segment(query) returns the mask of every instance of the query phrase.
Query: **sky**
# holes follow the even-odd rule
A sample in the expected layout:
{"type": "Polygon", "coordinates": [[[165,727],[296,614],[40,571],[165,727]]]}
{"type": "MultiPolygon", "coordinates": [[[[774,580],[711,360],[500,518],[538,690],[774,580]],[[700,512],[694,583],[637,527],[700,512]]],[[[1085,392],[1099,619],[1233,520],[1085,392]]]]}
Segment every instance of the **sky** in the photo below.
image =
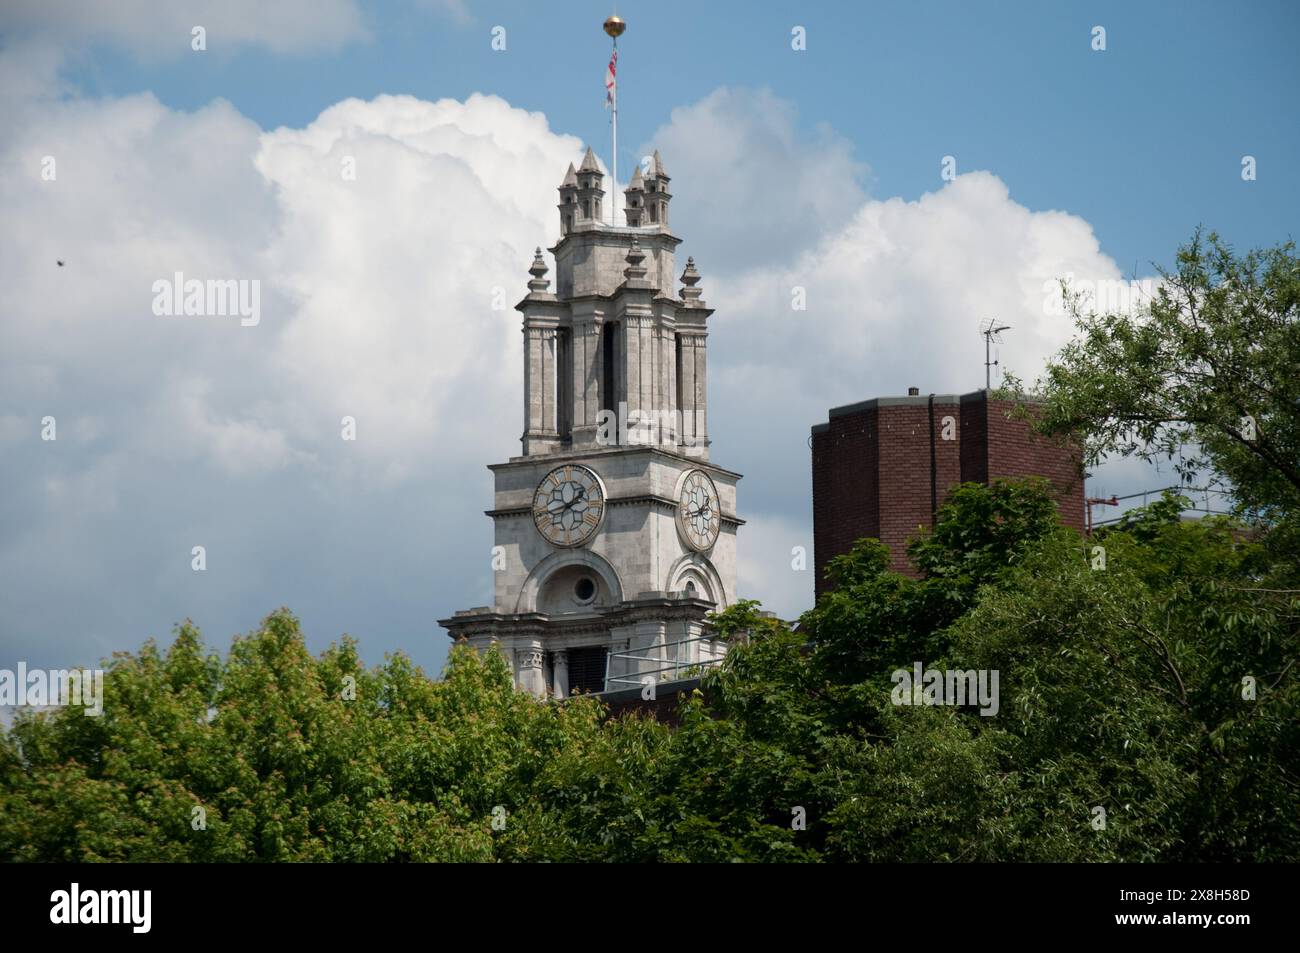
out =
{"type": "MultiPolygon", "coordinates": [[[[522,371],[517,312],[491,308],[497,289],[522,298],[533,249],[557,238],[556,186],[589,143],[609,168],[609,115],[603,107],[609,3],[304,0],[87,4],[62,0],[8,0],[0,10],[0,611],[0,667],[92,665],[192,618],[218,650],[281,605],[298,614],[314,651],[350,633],[370,664],[401,651],[435,674],[448,646],[436,620],[491,598],[491,464],[519,453],[522,371]],[[260,281],[260,318],[158,316],[153,283],[174,276],[260,281]],[[340,439],[341,417],[356,419],[356,441],[340,439]],[[193,571],[193,546],[204,546],[206,569],[193,571]]],[[[1300,211],[1300,125],[1294,121],[1300,6],[1251,0],[1240,3],[625,3],[619,65],[619,176],[656,148],[673,178],[672,226],[698,264],[711,317],[709,396],[713,462],[740,472],[740,592],[791,618],[811,604],[812,572],[791,569],[791,548],[812,546],[808,431],[831,407],[906,390],[960,394],[983,385],[982,319],[1011,324],[997,357],[1027,381],[1070,336],[1070,322],[1051,307],[1055,282],[1151,279],[1200,224],[1242,249],[1290,240],[1300,211]],[[792,289],[804,288],[807,310],[792,310],[792,289]]],[[[1176,478],[1125,461],[1095,469],[1089,494],[1134,493],[1176,478]]]]}

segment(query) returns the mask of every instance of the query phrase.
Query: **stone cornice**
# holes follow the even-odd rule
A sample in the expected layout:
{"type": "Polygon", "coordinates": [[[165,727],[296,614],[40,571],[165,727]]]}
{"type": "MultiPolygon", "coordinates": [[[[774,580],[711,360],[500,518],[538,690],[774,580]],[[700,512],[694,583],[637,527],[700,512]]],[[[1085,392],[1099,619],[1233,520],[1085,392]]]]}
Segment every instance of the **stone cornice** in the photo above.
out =
{"type": "Polygon", "coordinates": [[[602,456],[610,456],[618,454],[655,454],[679,462],[684,462],[707,473],[737,480],[742,479],[744,475],[695,458],[684,453],[676,453],[656,446],[621,445],[608,447],[595,446],[576,452],[566,448],[560,453],[514,457],[506,462],[487,465],[489,470],[494,471],[537,466],[543,464],[554,465],[566,457],[580,463],[583,459],[597,459],[602,456]]]}
{"type": "Polygon", "coordinates": [[[598,607],[593,614],[575,618],[567,614],[553,618],[544,613],[512,613],[471,610],[439,621],[439,625],[448,630],[451,638],[456,639],[462,636],[517,637],[525,636],[548,640],[570,635],[608,634],[612,628],[642,621],[689,621],[703,623],[707,614],[715,608],[714,603],[684,596],[648,593],[617,605],[598,607]]]}
{"type": "MultiPolygon", "coordinates": [[[[675,500],[652,494],[643,494],[639,495],[608,498],[606,502],[610,507],[646,504],[669,510],[676,511],[677,504],[675,500]]],[[[492,519],[532,517],[531,507],[525,506],[488,510],[483,512],[492,519]]],[[[744,525],[746,521],[735,516],[724,513],[720,515],[720,522],[737,527],[744,525]]]]}
{"type": "Polygon", "coordinates": [[[633,239],[641,243],[643,248],[660,243],[669,244],[674,250],[683,240],[673,234],[666,225],[659,223],[651,225],[635,227],[627,226],[611,226],[601,222],[584,221],[577,222],[568,234],[561,236],[555,244],[548,249],[554,256],[568,244],[599,244],[601,239],[616,239],[606,244],[630,246],[633,239]]]}

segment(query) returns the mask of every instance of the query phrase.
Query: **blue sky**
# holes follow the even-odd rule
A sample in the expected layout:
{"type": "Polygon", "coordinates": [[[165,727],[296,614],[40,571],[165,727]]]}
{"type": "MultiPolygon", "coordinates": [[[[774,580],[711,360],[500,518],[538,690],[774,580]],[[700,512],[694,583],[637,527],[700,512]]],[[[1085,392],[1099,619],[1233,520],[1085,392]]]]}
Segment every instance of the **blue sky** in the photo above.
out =
{"type": "MultiPolygon", "coordinates": [[[[1294,96],[1300,80],[1295,44],[1300,32],[1300,6],[1290,2],[882,3],[682,3],[665,0],[650,14],[624,3],[629,32],[623,42],[620,97],[623,169],[675,107],[719,86],[765,86],[797,104],[803,128],[826,122],[851,141],[870,168],[869,193],[911,199],[935,188],[941,156],[956,156],[959,170],[990,169],[1031,209],[1065,209],[1091,222],[1104,247],[1124,268],[1144,275],[1202,223],[1245,246],[1292,236],[1300,203],[1300,122],[1295,121],[1294,96]],[[801,55],[790,51],[790,28],[805,25],[809,47],[801,55]],[[1258,159],[1259,178],[1249,185],[1240,179],[1241,156],[1258,159]],[[1105,26],[1107,50],[1091,50],[1091,29],[1105,26]]],[[[326,54],[282,56],[247,47],[224,53],[215,39],[207,56],[153,61],[101,46],[72,74],[84,89],[119,94],[147,90],[175,109],[194,109],[222,97],[265,128],[303,125],[339,99],[402,92],[428,99],[492,92],[518,107],[545,113],[553,126],[609,149],[602,84],[609,41],[599,28],[609,3],[471,3],[464,18],[399,0],[364,6],[371,37],[326,54]],[[507,29],[507,51],[491,50],[489,31],[499,24],[507,29]]]]}
{"type": "MultiPolygon", "coordinates": [[[[0,17],[0,451],[0,666],[88,664],[193,618],[217,647],[283,604],[301,615],[313,649],[351,632],[369,663],[401,650],[432,672],[441,668],[447,640],[434,621],[490,598],[491,482],[486,466],[518,453],[521,368],[517,314],[489,310],[494,288],[522,297],[533,248],[556,239],[555,186],[589,141],[607,164],[605,3],[460,3],[455,0],[313,0],[84,4],[70,0],[10,0],[0,17]],[[173,322],[150,314],[151,282],[176,272],[262,281],[264,318],[255,329],[215,320],[173,322]],[[358,417],[359,441],[339,443],[339,415],[358,417]],[[58,442],[38,440],[43,415],[59,417],[58,442]],[[190,50],[190,25],[207,23],[207,51],[190,50]],[[208,547],[209,569],[191,572],[192,545],[208,547]],[[357,157],[357,181],[339,181],[339,159],[357,157]],[[58,181],[41,179],[44,156],[58,158],[58,181]],[[507,51],[492,51],[492,27],[505,27],[507,51]]],[[[995,314],[1014,327],[999,355],[1028,380],[1071,332],[1043,299],[1063,274],[1093,281],[1148,276],[1202,223],[1242,248],[1288,240],[1298,219],[1300,7],[1292,3],[666,3],[622,7],[630,26],[620,45],[620,173],[653,146],[673,176],[673,225],[698,263],[710,306],[710,426],[714,462],[741,473],[740,592],[792,618],[811,602],[812,578],[790,568],[792,546],[812,547],[807,432],[831,407],[908,388],[961,393],[983,385],[979,321],[995,314]],[[808,311],[791,311],[792,288],[807,288],[808,311]],[[1258,180],[1241,180],[1244,155],[1256,157],[1258,180]],[[957,181],[940,179],[942,157],[955,157],[957,181]],[[791,50],[793,26],[806,28],[807,50],[791,50]],[[1106,51],[1091,50],[1093,26],[1106,28],[1106,51]]],[[[1169,475],[1109,464],[1088,488],[1099,496],[1145,489],[1169,475]]]]}

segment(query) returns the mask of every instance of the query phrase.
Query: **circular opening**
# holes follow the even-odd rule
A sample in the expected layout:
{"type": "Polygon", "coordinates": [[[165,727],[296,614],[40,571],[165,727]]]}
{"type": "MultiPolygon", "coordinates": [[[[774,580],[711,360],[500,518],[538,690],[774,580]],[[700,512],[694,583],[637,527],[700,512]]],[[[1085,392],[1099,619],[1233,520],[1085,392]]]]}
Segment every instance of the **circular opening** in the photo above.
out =
{"type": "Polygon", "coordinates": [[[574,592],[576,599],[581,603],[589,603],[594,599],[596,592],[596,586],[593,580],[587,577],[582,577],[575,583],[574,592]]]}
{"type": "Polygon", "coordinates": [[[697,588],[694,581],[688,581],[685,590],[687,596],[693,598],[697,597],[697,588]]]}

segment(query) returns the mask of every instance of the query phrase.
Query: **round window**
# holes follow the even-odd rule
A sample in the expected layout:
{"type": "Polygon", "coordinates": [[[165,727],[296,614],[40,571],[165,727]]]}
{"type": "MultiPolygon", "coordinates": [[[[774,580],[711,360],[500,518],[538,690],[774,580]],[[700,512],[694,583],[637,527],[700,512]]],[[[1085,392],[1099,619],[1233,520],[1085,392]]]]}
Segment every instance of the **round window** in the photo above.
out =
{"type": "Polygon", "coordinates": [[[687,596],[691,598],[697,598],[697,588],[694,581],[688,581],[685,590],[687,596]]]}
{"type": "Polygon", "coordinates": [[[583,603],[589,603],[594,600],[596,593],[596,586],[593,580],[587,577],[582,577],[575,582],[574,591],[574,595],[578,602],[583,603]]]}

